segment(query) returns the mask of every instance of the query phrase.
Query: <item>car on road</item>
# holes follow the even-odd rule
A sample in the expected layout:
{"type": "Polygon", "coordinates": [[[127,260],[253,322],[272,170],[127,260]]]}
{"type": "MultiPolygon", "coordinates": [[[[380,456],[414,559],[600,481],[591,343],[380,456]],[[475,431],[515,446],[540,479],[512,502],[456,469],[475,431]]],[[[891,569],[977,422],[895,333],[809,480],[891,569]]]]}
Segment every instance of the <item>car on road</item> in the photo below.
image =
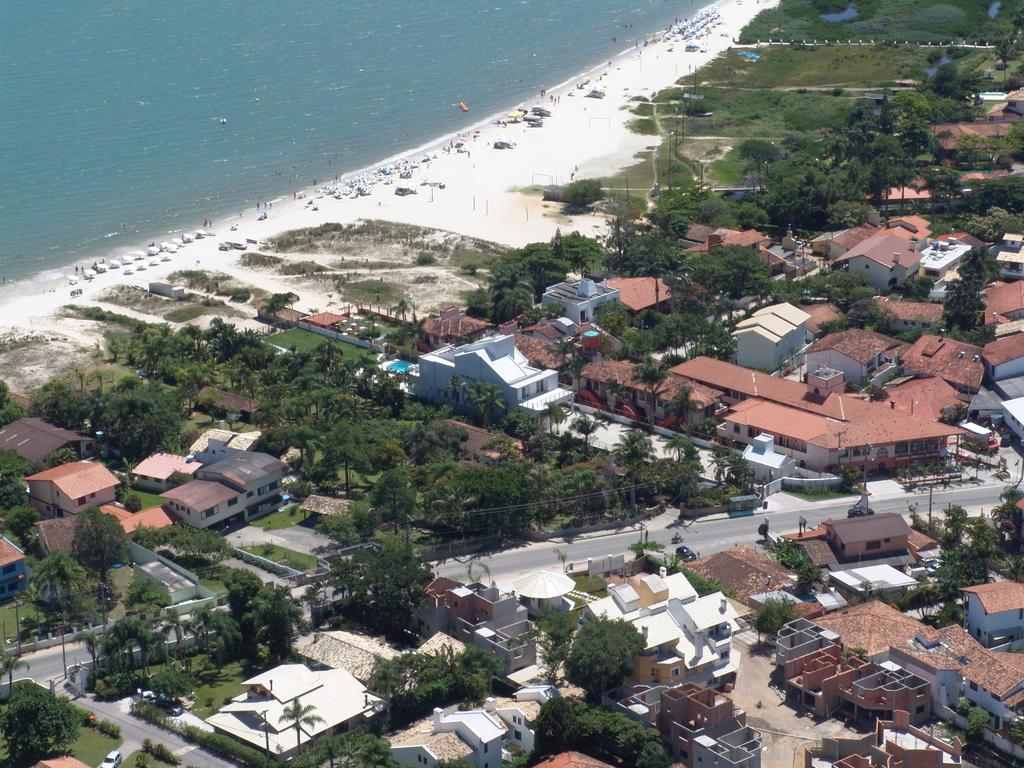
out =
{"type": "Polygon", "coordinates": [[[677,557],[685,561],[691,561],[697,559],[698,555],[686,545],[681,545],[675,548],[675,553],[677,557]]]}
{"type": "Polygon", "coordinates": [[[119,768],[123,760],[121,753],[117,750],[110,751],[102,762],[99,768],[119,768]]]}
{"type": "Polygon", "coordinates": [[[159,705],[172,717],[178,717],[182,715],[184,711],[182,706],[178,703],[173,701],[165,701],[160,701],[159,705]]]}
{"type": "Polygon", "coordinates": [[[848,509],[848,517],[850,518],[862,516],[874,515],[874,511],[868,506],[859,503],[848,509]]]}

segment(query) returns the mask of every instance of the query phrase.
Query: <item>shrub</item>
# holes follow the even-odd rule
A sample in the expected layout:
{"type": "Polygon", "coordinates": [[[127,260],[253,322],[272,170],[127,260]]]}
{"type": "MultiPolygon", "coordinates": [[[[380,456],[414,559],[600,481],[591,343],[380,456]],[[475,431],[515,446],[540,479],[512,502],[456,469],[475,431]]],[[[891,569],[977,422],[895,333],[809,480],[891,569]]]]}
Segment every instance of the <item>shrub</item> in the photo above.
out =
{"type": "Polygon", "coordinates": [[[107,720],[99,720],[96,726],[101,733],[111,738],[119,740],[122,738],[121,730],[119,726],[107,720]]]}
{"type": "Polygon", "coordinates": [[[161,743],[155,742],[149,739],[145,739],[143,743],[143,750],[158,760],[171,765],[178,765],[180,760],[167,746],[161,743]]]}
{"type": "Polygon", "coordinates": [[[420,266],[424,266],[433,264],[437,261],[434,255],[426,251],[421,251],[416,255],[415,263],[420,266]]]}
{"type": "Polygon", "coordinates": [[[233,302],[243,303],[249,300],[251,296],[251,291],[245,288],[239,287],[233,287],[228,293],[229,300],[233,302]]]}

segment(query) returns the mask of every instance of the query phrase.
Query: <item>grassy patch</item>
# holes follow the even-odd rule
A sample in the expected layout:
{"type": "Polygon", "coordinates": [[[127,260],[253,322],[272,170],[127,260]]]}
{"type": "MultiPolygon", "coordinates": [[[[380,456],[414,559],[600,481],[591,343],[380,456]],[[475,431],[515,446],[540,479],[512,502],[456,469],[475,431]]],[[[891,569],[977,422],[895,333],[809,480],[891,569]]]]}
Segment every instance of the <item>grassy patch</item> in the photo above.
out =
{"type": "Polygon", "coordinates": [[[838,492],[830,490],[819,491],[815,491],[787,489],[783,492],[804,500],[813,502],[853,497],[855,495],[848,492],[838,492]]]}
{"type": "Polygon", "coordinates": [[[307,260],[292,262],[285,262],[278,267],[278,272],[283,275],[292,276],[306,276],[327,271],[326,267],[318,263],[307,260]]]}
{"type": "Polygon", "coordinates": [[[579,575],[572,578],[576,585],[576,590],[586,593],[598,598],[604,597],[608,594],[607,583],[602,579],[598,577],[591,578],[585,575],[579,575]]]}
{"type": "Polygon", "coordinates": [[[169,768],[173,768],[170,764],[160,760],[140,750],[133,753],[125,758],[123,764],[124,768],[136,768],[138,764],[138,760],[141,756],[145,758],[144,762],[148,765],[157,768],[163,768],[165,765],[169,768]]]}
{"type": "Polygon", "coordinates": [[[203,316],[208,311],[202,305],[186,305],[167,312],[164,316],[167,321],[178,323],[185,323],[203,316]]]}
{"type": "MultiPolygon", "coordinates": [[[[957,38],[984,39],[992,32],[993,22],[986,17],[989,3],[982,0],[857,0],[853,3],[858,15],[848,21],[831,22],[821,19],[821,13],[835,10],[839,5],[818,0],[781,0],[778,7],[760,12],[740,34],[741,43],[769,39],[858,39],[928,41],[949,41],[957,38]]],[[[1012,3],[1006,1],[995,22],[1005,22],[1012,16],[1012,3]]]]}
{"type": "Polygon", "coordinates": [[[301,571],[311,570],[317,568],[317,559],[313,556],[273,544],[268,543],[260,545],[242,548],[245,551],[301,571]]]}
{"type": "Polygon", "coordinates": [[[627,127],[633,132],[642,135],[655,136],[659,134],[658,124],[654,117],[642,117],[627,121],[627,127]]]}
{"type": "Polygon", "coordinates": [[[238,262],[240,266],[245,267],[261,269],[275,268],[285,261],[280,257],[256,252],[246,252],[240,256],[238,262]]]}
{"type": "Polygon", "coordinates": [[[195,690],[195,704],[191,712],[204,719],[217,711],[225,704],[245,690],[242,682],[249,677],[238,662],[227,663],[219,672],[206,657],[194,657],[192,675],[197,683],[195,690]]]}
{"type": "Polygon", "coordinates": [[[399,299],[404,298],[404,294],[393,284],[376,280],[361,280],[359,281],[339,283],[338,288],[347,301],[364,304],[372,304],[376,306],[393,306],[399,299]]]}
{"type": "Polygon", "coordinates": [[[828,93],[812,92],[803,93],[767,90],[746,90],[726,88],[704,88],[704,107],[713,114],[708,117],[686,119],[686,134],[691,137],[710,136],[724,136],[740,138],[778,138],[795,133],[818,133],[837,125],[845,124],[849,115],[859,103],[857,99],[832,96],[828,93]]]}
{"type": "Polygon", "coordinates": [[[94,728],[87,728],[83,726],[79,731],[79,736],[73,744],[71,750],[73,755],[88,766],[99,766],[107,754],[120,745],[121,741],[104,735],[94,728]]]}
{"type": "Polygon", "coordinates": [[[710,170],[712,181],[724,186],[738,186],[744,182],[743,162],[739,156],[737,148],[733,148],[711,163],[710,170]]]}
{"type": "Polygon", "coordinates": [[[761,59],[755,63],[740,57],[735,49],[729,49],[700,70],[698,76],[702,84],[765,89],[808,87],[866,87],[890,85],[899,80],[923,78],[928,52],[918,47],[886,44],[873,46],[839,46],[797,47],[777,46],[760,49],[761,59]]]}
{"type": "Polygon", "coordinates": [[[279,530],[292,527],[302,522],[305,518],[302,512],[299,511],[299,505],[293,504],[285,508],[274,512],[264,517],[251,521],[251,525],[267,531],[279,530]]]}
{"type": "Polygon", "coordinates": [[[136,489],[136,490],[131,491],[141,499],[142,503],[142,508],[145,509],[154,506],[161,506],[165,502],[160,495],[136,489]]]}
{"type": "Polygon", "coordinates": [[[310,353],[322,344],[327,343],[336,346],[342,357],[349,357],[366,360],[367,363],[375,363],[376,359],[375,354],[371,351],[346,342],[328,338],[302,329],[294,328],[272,336],[267,339],[265,343],[291,351],[310,353]]]}
{"type": "Polygon", "coordinates": [[[129,587],[134,579],[134,570],[131,566],[126,566],[118,569],[114,569],[109,572],[109,578],[111,586],[118,596],[118,601],[111,609],[109,613],[109,621],[117,621],[124,617],[126,613],[124,602],[129,587]]]}

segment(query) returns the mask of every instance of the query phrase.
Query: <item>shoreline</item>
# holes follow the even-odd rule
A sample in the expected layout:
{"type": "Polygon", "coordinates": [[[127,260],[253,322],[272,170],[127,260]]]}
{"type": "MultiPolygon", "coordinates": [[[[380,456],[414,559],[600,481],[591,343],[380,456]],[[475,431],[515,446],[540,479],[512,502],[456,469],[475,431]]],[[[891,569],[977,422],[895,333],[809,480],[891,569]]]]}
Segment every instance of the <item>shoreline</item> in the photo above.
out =
{"type": "MultiPolygon", "coordinates": [[[[626,124],[635,117],[629,110],[633,96],[648,96],[675,83],[693,69],[699,69],[729,47],[752,17],[775,1],[743,4],[737,0],[719,0],[688,10],[691,18],[715,8],[722,23],[697,40],[705,50],[687,53],[683,40],[667,41],[668,28],[643,37],[610,60],[597,63],[515,106],[544,106],[553,112],[540,129],[521,124],[495,125],[506,113],[502,110],[480,118],[464,128],[430,140],[317,185],[270,199],[266,208],[251,206],[235,216],[213,222],[214,236],[187,245],[167,261],[151,267],[151,256],[141,262],[146,270],[129,275],[108,272],[71,286],[68,279],[84,259],[0,287],[0,334],[32,331],[62,334],[92,348],[97,338],[96,323],[60,316],[63,305],[96,306],[128,314],[124,308],[102,302],[100,295],[117,285],[143,286],[184,268],[224,273],[240,283],[270,292],[292,290],[301,295],[297,308],[325,308],[349,303],[322,282],[315,285],[269,271],[240,267],[237,252],[217,250],[218,241],[266,240],[285,231],[328,223],[346,223],[374,219],[426,227],[514,247],[551,238],[557,229],[595,235],[604,227],[603,217],[592,215],[566,217],[536,196],[518,190],[581,178],[608,177],[635,163],[637,154],[660,142],[660,138],[633,133],[626,124]],[[376,168],[431,156],[407,181],[378,176],[371,195],[335,200],[331,192],[348,192],[348,181],[370,175],[376,168]],[[599,85],[607,92],[604,98],[587,98],[577,84],[589,79],[589,89],[599,85]],[[507,137],[517,144],[514,149],[493,149],[495,137],[507,137]],[[390,187],[407,185],[419,194],[399,198],[390,187]],[[462,138],[465,151],[443,149],[462,138]],[[268,216],[258,221],[257,211],[268,216]],[[82,295],[70,297],[72,288],[82,295]]],[[[111,248],[103,259],[120,259],[130,246],[111,248]]],[[[415,308],[420,316],[434,309],[429,298],[415,308]]],[[[154,240],[170,240],[178,234],[168,232],[154,240]]],[[[299,259],[314,257],[318,254],[293,254],[299,259]]],[[[145,250],[146,242],[140,240],[134,248],[145,250]]]]}

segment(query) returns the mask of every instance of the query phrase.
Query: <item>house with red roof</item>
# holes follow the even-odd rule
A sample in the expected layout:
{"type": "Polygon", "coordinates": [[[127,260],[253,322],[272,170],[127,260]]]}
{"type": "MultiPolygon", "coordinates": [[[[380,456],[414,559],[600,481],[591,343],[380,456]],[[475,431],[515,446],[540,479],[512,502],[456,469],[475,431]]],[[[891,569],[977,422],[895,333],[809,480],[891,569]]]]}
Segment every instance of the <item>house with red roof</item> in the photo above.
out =
{"type": "Polygon", "coordinates": [[[153,454],[142,461],[132,470],[135,487],[141,490],[153,492],[158,494],[170,488],[171,479],[175,474],[190,477],[202,466],[199,462],[184,456],[161,452],[153,454]]]}
{"type": "Polygon", "coordinates": [[[880,292],[887,292],[915,278],[922,259],[922,252],[927,244],[927,235],[917,236],[923,232],[910,225],[899,224],[889,227],[862,241],[839,257],[835,263],[852,273],[864,275],[869,283],[880,292]]]}
{"type": "Polygon", "coordinates": [[[806,362],[808,371],[823,367],[842,371],[848,381],[858,384],[868,381],[879,383],[890,378],[895,374],[897,353],[905,347],[905,343],[886,335],[858,328],[851,328],[824,336],[806,351],[806,362]]]}
{"type": "Polygon", "coordinates": [[[114,501],[116,489],[120,483],[119,479],[103,465],[89,461],[79,461],[64,464],[27,476],[29,502],[45,518],[73,515],[90,506],[97,506],[114,501]]]}
{"type": "Polygon", "coordinates": [[[448,345],[459,345],[475,341],[494,331],[496,327],[488,321],[467,315],[465,311],[456,306],[450,306],[441,310],[439,314],[429,316],[422,321],[420,328],[420,350],[425,351],[432,351],[448,345]]]}
{"type": "Polygon", "coordinates": [[[898,332],[928,329],[940,325],[943,313],[943,307],[941,303],[913,301],[889,296],[877,296],[873,298],[877,303],[890,318],[890,326],[892,330],[898,332]]]}
{"type": "Polygon", "coordinates": [[[971,635],[986,647],[991,648],[1024,639],[1024,584],[1013,581],[1000,581],[961,588],[966,600],[967,628],[971,635]]]}
{"type": "Polygon", "coordinates": [[[992,382],[1024,375],[1024,332],[1000,337],[984,345],[982,356],[986,374],[992,382]]]}
{"type": "Polygon", "coordinates": [[[645,277],[628,277],[611,279],[606,282],[608,286],[619,291],[619,302],[631,312],[635,314],[647,309],[666,309],[671,298],[671,292],[668,286],[661,278],[645,277]]]}
{"type": "Polygon", "coordinates": [[[977,394],[985,372],[981,358],[983,348],[939,335],[924,334],[912,346],[901,355],[901,362],[904,372],[941,378],[963,395],[977,394]]]}
{"type": "Polygon", "coordinates": [[[984,289],[985,311],[984,321],[986,325],[996,325],[1006,323],[1024,318],[1024,281],[1003,282],[999,281],[990,284],[984,289]]]}

